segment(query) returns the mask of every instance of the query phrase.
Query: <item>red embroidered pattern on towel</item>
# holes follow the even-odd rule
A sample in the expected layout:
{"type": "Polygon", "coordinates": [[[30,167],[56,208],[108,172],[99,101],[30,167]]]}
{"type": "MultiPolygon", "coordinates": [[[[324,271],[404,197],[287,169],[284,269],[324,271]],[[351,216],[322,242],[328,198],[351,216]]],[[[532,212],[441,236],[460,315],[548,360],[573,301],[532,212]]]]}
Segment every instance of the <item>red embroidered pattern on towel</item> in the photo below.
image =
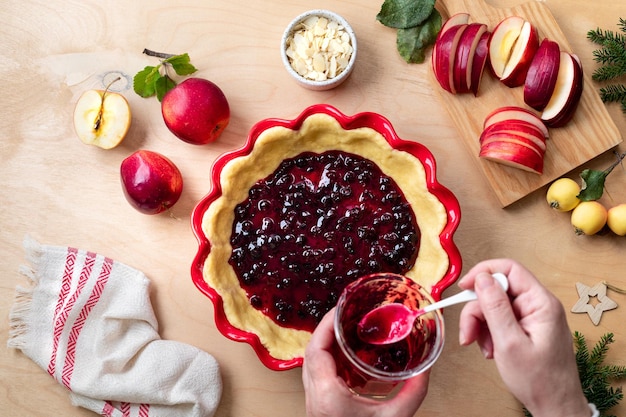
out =
{"type": "MultiPolygon", "coordinates": [[[[74,292],[70,294],[75,265],[78,252],[75,248],[68,248],[61,288],[55,309],[52,352],[48,368],[48,373],[57,380],[56,374],[57,357],[59,353],[58,349],[62,333],[68,324],[67,320],[92,273],[98,255],[88,251],[74,292]]],[[[61,383],[69,389],[74,368],[76,347],[80,333],[92,309],[98,302],[110,275],[113,260],[105,257],[96,282],[87,301],[82,307],[79,314],[74,323],[70,323],[69,336],[67,343],[67,350],[61,376],[61,383]]]]}

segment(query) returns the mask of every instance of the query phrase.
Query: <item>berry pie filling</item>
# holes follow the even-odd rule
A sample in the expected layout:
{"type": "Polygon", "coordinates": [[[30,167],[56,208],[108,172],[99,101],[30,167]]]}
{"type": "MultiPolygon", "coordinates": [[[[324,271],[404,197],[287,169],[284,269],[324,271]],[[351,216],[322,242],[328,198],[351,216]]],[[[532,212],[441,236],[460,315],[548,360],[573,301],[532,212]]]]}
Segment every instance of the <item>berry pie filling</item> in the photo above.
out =
{"type": "Polygon", "coordinates": [[[423,162],[407,141],[397,141],[392,145],[382,134],[370,127],[344,128],[332,115],[317,113],[305,117],[296,129],[269,123],[261,130],[253,130],[251,145],[243,152],[235,153],[220,169],[218,192],[202,216],[202,228],[211,246],[203,265],[203,279],[215,293],[217,321],[225,326],[223,331],[239,340],[242,334],[255,336],[271,358],[288,361],[301,357],[315,327],[324,313],[334,306],[342,289],[350,282],[361,276],[380,271],[400,273],[417,282],[429,291],[446,275],[450,263],[440,235],[448,220],[446,208],[431,191],[423,162]]]}
{"type": "Polygon", "coordinates": [[[230,241],[232,250],[229,261],[248,297],[250,305],[281,326],[312,332],[325,313],[335,306],[341,292],[347,284],[362,276],[381,271],[403,274],[412,268],[416,260],[420,242],[420,232],[410,205],[394,180],[383,173],[377,165],[368,159],[348,152],[334,150],[321,153],[306,152],[284,160],[272,174],[256,183],[250,188],[247,199],[236,206],[230,241]]]}

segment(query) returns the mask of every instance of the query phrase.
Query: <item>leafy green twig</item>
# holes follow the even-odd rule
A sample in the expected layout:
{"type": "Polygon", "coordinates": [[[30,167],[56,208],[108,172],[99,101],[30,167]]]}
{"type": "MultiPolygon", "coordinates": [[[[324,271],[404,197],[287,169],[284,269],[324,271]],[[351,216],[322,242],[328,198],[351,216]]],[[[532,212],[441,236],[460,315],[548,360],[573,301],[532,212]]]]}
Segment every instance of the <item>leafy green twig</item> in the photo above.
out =
{"type": "MultiPolygon", "coordinates": [[[[620,18],[618,23],[621,33],[609,30],[603,30],[599,28],[588,31],[587,38],[594,43],[600,45],[600,49],[593,51],[594,60],[602,65],[593,72],[592,78],[596,81],[605,81],[614,80],[623,76],[626,74],[626,19],[620,18]]],[[[621,103],[622,112],[626,113],[626,86],[622,84],[609,84],[608,86],[600,88],[600,96],[603,102],[617,102],[621,103]]]]}
{"type": "Polygon", "coordinates": [[[601,171],[599,170],[586,169],[581,172],[582,184],[581,190],[577,197],[582,201],[589,201],[598,200],[603,194],[606,177],[610,174],[617,165],[621,164],[626,155],[626,153],[620,154],[616,152],[617,156],[617,160],[607,168],[601,171]]]}
{"type": "Polygon", "coordinates": [[[198,70],[190,63],[190,58],[187,53],[176,55],[152,51],[148,49],[144,49],[143,53],[149,56],[160,58],[162,62],[155,66],[147,66],[136,74],[133,80],[133,87],[135,92],[142,97],[147,98],[156,94],[158,100],[161,101],[164,95],[176,85],[176,81],[168,74],[168,69],[172,68],[177,75],[183,76],[192,74],[198,70]]]}

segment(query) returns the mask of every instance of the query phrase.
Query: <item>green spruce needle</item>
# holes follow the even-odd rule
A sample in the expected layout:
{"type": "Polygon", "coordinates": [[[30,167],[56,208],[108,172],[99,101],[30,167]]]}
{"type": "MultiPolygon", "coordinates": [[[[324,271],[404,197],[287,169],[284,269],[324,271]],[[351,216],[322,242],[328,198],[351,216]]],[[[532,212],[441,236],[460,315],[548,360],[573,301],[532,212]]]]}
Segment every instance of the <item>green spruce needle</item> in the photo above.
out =
{"type": "Polygon", "coordinates": [[[191,64],[189,55],[186,53],[178,55],[159,53],[144,48],[143,54],[155,57],[162,59],[159,65],[153,66],[147,66],[136,74],[133,80],[133,90],[140,96],[146,98],[156,95],[158,100],[161,101],[164,95],[170,90],[175,87],[177,83],[168,73],[169,68],[173,69],[177,75],[183,76],[192,74],[198,70],[191,64]]]}
{"type": "MultiPolygon", "coordinates": [[[[606,82],[623,78],[626,74],[626,20],[620,17],[618,25],[620,32],[598,29],[588,31],[587,38],[594,43],[601,46],[601,48],[593,51],[594,60],[602,66],[597,68],[592,75],[592,79],[599,82],[606,82]]],[[[600,96],[603,102],[608,103],[613,102],[620,103],[622,111],[626,114],[626,85],[618,83],[614,84],[609,84],[604,87],[600,88],[600,96]]]]}
{"type": "Polygon", "coordinates": [[[582,182],[581,190],[577,197],[582,201],[589,201],[598,200],[603,194],[606,177],[612,172],[615,167],[621,163],[626,156],[626,152],[622,154],[617,154],[617,160],[605,170],[598,170],[586,169],[582,171],[580,175],[582,182]]]}

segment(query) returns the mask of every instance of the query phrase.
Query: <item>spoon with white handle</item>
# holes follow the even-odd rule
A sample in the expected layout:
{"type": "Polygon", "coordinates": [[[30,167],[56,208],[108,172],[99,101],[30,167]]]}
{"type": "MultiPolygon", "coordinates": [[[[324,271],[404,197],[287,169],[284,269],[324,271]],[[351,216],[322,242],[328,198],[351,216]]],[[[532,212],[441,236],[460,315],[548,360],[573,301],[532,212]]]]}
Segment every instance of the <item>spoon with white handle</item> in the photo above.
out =
{"type": "MultiPolygon", "coordinates": [[[[357,329],[359,338],[364,342],[377,345],[391,344],[406,338],[410,333],[417,318],[424,314],[456,304],[471,301],[477,299],[476,293],[469,289],[429,305],[417,310],[412,310],[403,304],[397,303],[393,303],[382,305],[365,314],[358,324],[357,329]]],[[[508,289],[508,279],[503,273],[494,273],[492,276],[502,287],[506,292],[508,289]]]]}

